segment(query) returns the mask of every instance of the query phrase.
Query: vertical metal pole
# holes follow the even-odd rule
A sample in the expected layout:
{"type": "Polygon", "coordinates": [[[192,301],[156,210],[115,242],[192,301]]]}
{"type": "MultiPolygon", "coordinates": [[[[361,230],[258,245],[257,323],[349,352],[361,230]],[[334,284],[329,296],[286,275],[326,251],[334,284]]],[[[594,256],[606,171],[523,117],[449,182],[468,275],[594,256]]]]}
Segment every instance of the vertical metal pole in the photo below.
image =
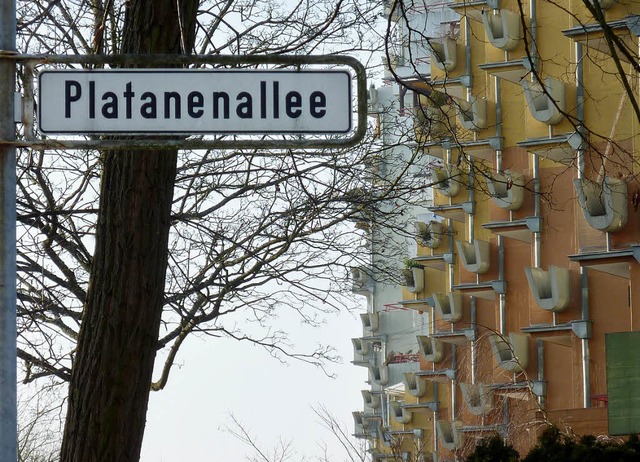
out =
{"type": "MultiPolygon", "coordinates": [[[[16,385],[17,381],[16,364],[16,185],[16,170],[15,147],[0,147],[0,460],[10,462],[17,461],[17,434],[16,385]]],[[[0,135],[1,140],[15,140],[14,109],[15,75],[15,62],[11,59],[0,59],[0,135]]],[[[11,54],[16,52],[16,0],[0,0],[0,54],[11,54]]]]}
{"type": "MultiPolygon", "coordinates": [[[[439,449],[438,428],[437,422],[439,417],[438,408],[437,406],[434,412],[433,425],[433,447],[434,461],[438,462],[439,458],[438,453],[439,449]]],[[[434,381],[433,384],[433,401],[437,403],[439,402],[438,397],[438,383],[434,381]]]]}
{"type": "MultiPolygon", "coordinates": [[[[544,341],[538,338],[537,343],[537,348],[538,370],[538,381],[543,382],[545,378],[544,373],[544,341]]],[[[546,405],[545,395],[541,395],[543,396],[539,396],[539,402],[540,406],[544,409],[546,405]]]]}
{"type": "MultiPolygon", "coordinates": [[[[582,355],[583,397],[583,407],[587,408],[591,407],[590,366],[590,350],[589,339],[586,337],[581,339],[582,355]]],[[[581,266],[581,320],[587,322],[589,321],[588,278],[588,268],[581,266]]]]}
{"type": "MultiPolygon", "coordinates": [[[[457,393],[456,395],[457,387],[457,380],[453,379],[451,382],[451,417],[454,422],[457,418],[457,393]]],[[[457,369],[457,357],[456,352],[457,352],[455,344],[451,344],[451,362],[454,373],[457,369]]],[[[456,375],[457,378],[457,372],[456,375]]]]}
{"type": "Polygon", "coordinates": [[[477,365],[477,347],[476,343],[477,323],[477,316],[476,301],[475,296],[470,296],[471,322],[471,326],[474,332],[474,338],[471,342],[471,381],[472,385],[476,385],[477,365]]]}

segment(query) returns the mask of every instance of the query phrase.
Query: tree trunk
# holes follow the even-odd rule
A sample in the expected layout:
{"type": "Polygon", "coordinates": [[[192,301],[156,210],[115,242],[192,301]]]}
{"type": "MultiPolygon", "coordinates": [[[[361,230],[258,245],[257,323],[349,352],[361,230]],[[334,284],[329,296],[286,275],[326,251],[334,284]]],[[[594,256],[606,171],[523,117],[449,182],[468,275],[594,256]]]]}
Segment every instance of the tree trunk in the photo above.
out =
{"type": "MultiPolygon", "coordinates": [[[[171,209],[177,161],[177,151],[162,150],[154,151],[105,152],[96,235],[96,245],[88,293],[69,390],[68,410],[61,452],[61,462],[126,462],[139,460],[163,304],[171,209]]],[[[197,0],[131,0],[126,14],[122,53],[174,53],[189,52],[193,46],[197,0]]]]}

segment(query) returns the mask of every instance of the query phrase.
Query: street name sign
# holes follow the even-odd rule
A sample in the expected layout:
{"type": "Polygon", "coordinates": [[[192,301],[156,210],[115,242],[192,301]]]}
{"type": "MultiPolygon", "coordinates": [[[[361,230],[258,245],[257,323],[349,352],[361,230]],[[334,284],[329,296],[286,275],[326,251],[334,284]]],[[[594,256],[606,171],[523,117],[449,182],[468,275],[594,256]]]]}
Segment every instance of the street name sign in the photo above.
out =
{"type": "Polygon", "coordinates": [[[109,69],[105,70],[42,70],[38,78],[38,130],[44,134],[310,134],[345,134],[352,130],[353,107],[351,85],[352,76],[347,70],[268,70],[134,69],[109,69]]]}

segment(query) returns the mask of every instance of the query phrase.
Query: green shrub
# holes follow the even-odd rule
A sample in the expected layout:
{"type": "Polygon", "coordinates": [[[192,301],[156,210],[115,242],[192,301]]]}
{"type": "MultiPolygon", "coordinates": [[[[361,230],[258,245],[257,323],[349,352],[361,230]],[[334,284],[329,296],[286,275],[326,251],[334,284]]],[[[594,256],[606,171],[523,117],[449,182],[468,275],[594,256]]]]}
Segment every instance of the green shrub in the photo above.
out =
{"type": "Polygon", "coordinates": [[[627,442],[609,439],[600,441],[593,436],[584,436],[577,441],[573,438],[564,435],[555,427],[551,426],[546,428],[539,437],[537,445],[528,453],[522,462],[640,462],[640,442],[637,435],[632,435],[627,442]]]}
{"type": "Polygon", "coordinates": [[[504,442],[502,438],[497,433],[491,437],[483,439],[476,447],[473,453],[467,457],[466,462],[519,462],[519,453],[510,445],[504,442]]]}
{"type": "MultiPolygon", "coordinates": [[[[553,426],[549,426],[543,430],[539,437],[538,442],[522,460],[522,462],[640,462],[640,438],[636,435],[632,435],[625,441],[618,439],[599,439],[590,435],[577,439],[561,433],[559,429],[553,426]]],[[[521,460],[517,451],[497,434],[491,437],[483,439],[475,448],[473,452],[466,458],[464,462],[517,462],[521,460]]]]}

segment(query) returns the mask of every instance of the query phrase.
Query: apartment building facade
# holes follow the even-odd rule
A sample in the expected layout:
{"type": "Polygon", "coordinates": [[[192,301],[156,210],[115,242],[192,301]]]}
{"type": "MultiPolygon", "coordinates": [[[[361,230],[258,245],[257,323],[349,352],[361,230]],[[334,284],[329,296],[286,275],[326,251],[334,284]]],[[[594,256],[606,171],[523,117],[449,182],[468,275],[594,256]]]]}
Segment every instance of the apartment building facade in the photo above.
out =
{"type": "Polygon", "coordinates": [[[371,278],[367,290],[368,310],[363,315],[363,336],[354,338],[354,363],[369,368],[369,388],[362,391],[362,410],[354,412],[356,435],[368,439],[374,460],[460,460],[484,437],[498,432],[523,454],[535,443],[539,430],[549,423],[574,434],[619,435],[640,432],[640,406],[636,404],[634,385],[640,382],[640,190],[638,158],[638,53],[640,30],[640,2],[633,0],[491,0],[417,3],[396,1],[384,2],[387,18],[397,25],[399,41],[387,58],[388,101],[395,101],[407,91],[412,95],[413,140],[404,146],[419,154],[433,181],[433,203],[415,213],[414,234],[416,246],[406,267],[398,266],[398,272],[410,273],[403,286],[371,278]]]}

